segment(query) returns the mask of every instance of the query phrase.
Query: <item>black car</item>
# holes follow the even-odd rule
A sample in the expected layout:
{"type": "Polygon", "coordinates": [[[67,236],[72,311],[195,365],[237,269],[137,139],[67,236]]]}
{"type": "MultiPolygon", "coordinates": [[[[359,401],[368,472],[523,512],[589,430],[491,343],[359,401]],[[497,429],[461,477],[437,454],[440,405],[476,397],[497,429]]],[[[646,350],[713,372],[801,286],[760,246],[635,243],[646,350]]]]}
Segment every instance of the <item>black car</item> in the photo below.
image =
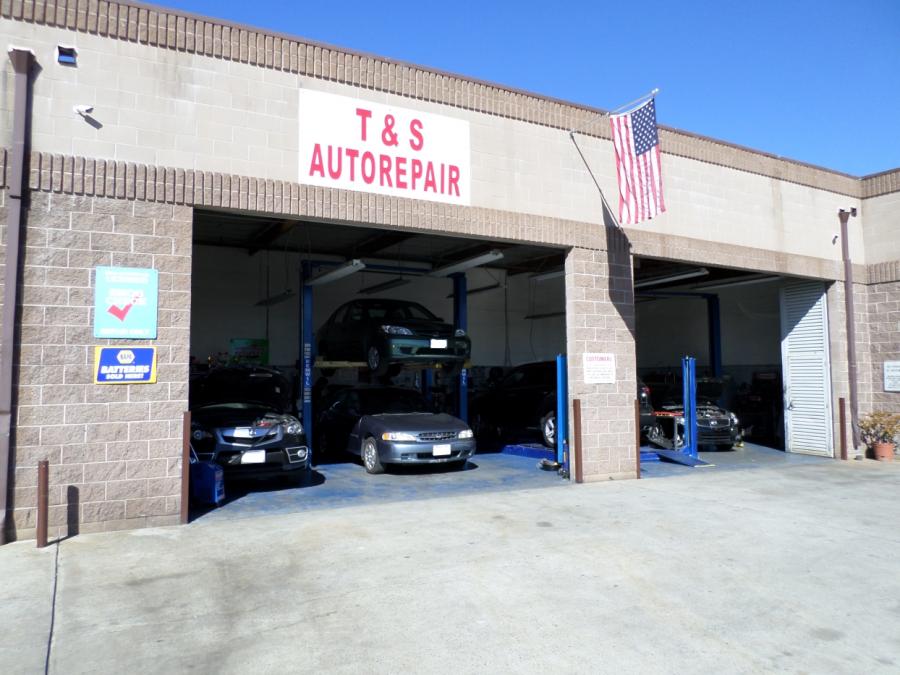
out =
{"type": "Polygon", "coordinates": [[[494,386],[474,399],[471,408],[471,418],[480,437],[500,439],[519,436],[524,433],[539,432],[545,445],[554,448],[556,440],[556,396],[557,386],[555,362],[538,362],[519,366],[511,370],[494,386]]]}
{"type": "Polygon", "coordinates": [[[359,299],[347,303],[338,308],[318,331],[317,338],[318,355],[325,361],[365,361],[373,373],[380,375],[386,373],[392,365],[405,363],[426,362],[440,363],[453,370],[459,369],[471,353],[471,342],[464,332],[443,321],[418,303],[399,300],[381,299],[359,299]]]}
{"type": "Polygon", "coordinates": [[[302,480],[308,476],[310,469],[310,455],[304,430],[299,420],[290,413],[290,384],[281,373],[271,369],[247,366],[217,368],[191,382],[190,400],[191,418],[191,444],[200,461],[214,461],[223,467],[227,477],[243,477],[264,478],[285,474],[302,480]]]}
{"type": "Polygon", "coordinates": [[[338,391],[319,415],[316,433],[317,451],[332,454],[347,452],[360,456],[368,473],[382,473],[385,464],[455,464],[462,466],[475,452],[475,441],[472,431],[464,421],[447,414],[434,412],[418,391],[399,387],[359,386],[338,391]]]}
{"type": "MultiPolygon", "coordinates": [[[[698,446],[712,446],[720,450],[728,450],[742,440],[742,433],[737,416],[719,405],[718,401],[722,394],[723,386],[721,380],[707,379],[697,381],[696,404],[698,446]]],[[[679,382],[665,390],[661,396],[662,404],[655,411],[657,424],[648,437],[651,442],[663,448],[678,449],[684,445],[684,413],[683,396],[679,382]]]]}

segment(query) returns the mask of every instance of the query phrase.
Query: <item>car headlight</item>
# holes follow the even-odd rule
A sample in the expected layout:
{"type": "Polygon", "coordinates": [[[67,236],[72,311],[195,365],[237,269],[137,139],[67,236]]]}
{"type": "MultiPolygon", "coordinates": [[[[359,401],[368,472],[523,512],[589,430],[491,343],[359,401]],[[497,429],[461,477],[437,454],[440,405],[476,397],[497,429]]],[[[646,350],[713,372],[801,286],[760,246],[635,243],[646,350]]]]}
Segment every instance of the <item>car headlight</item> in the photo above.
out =
{"type": "Polygon", "coordinates": [[[731,422],[734,426],[738,425],[739,421],[738,417],[733,413],[730,413],[730,416],[731,422]]]}
{"type": "Polygon", "coordinates": [[[408,328],[401,326],[387,325],[383,325],[379,328],[381,328],[382,332],[393,335],[413,335],[413,331],[408,328]]]}
{"type": "Polygon", "coordinates": [[[454,333],[455,338],[456,337],[463,337],[466,335],[466,331],[462,329],[456,329],[454,333]]]}
{"type": "Polygon", "coordinates": [[[205,439],[212,438],[212,434],[204,430],[196,428],[192,432],[192,436],[194,440],[200,441],[205,439]]]}
{"type": "Polygon", "coordinates": [[[417,440],[416,436],[410,433],[404,432],[386,432],[382,434],[382,439],[386,441],[415,441],[417,440]]]}
{"type": "Polygon", "coordinates": [[[473,438],[474,435],[472,430],[470,429],[466,429],[464,430],[459,432],[458,434],[458,438],[461,439],[468,439],[473,438]]]}
{"type": "Polygon", "coordinates": [[[301,435],[303,432],[303,428],[301,423],[297,420],[288,420],[283,424],[285,433],[291,435],[301,435]]]}

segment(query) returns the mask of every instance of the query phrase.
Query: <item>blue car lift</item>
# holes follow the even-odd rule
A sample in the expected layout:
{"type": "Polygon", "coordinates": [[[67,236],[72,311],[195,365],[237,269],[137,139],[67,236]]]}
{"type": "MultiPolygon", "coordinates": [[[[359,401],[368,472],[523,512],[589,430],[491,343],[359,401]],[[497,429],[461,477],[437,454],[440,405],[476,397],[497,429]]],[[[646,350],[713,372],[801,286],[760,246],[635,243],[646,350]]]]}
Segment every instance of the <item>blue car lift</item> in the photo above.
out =
{"type": "MultiPolygon", "coordinates": [[[[674,450],[658,449],[653,450],[661,459],[691,467],[714,466],[709,463],[699,459],[697,437],[698,439],[696,401],[696,372],[695,361],[693,357],[686,356],[682,358],[683,386],[684,441],[680,448],[674,450]]],[[[673,436],[677,442],[677,429],[673,429],[673,436]]]]}
{"type": "MultiPolygon", "coordinates": [[[[301,411],[301,417],[308,444],[314,454],[314,425],[312,405],[313,370],[316,360],[313,325],[313,287],[308,282],[312,278],[312,267],[319,263],[312,261],[302,261],[301,268],[300,318],[301,389],[298,407],[301,411]]],[[[467,330],[467,281],[465,273],[456,273],[451,276],[453,283],[453,323],[456,330],[467,330]]],[[[468,423],[468,372],[464,365],[458,377],[457,396],[457,417],[468,423]]],[[[379,265],[367,265],[366,269],[373,271],[408,272],[421,273],[421,270],[379,265]]],[[[426,369],[423,374],[422,381],[423,394],[430,400],[432,380],[432,373],[430,369],[426,369]]],[[[339,263],[326,262],[320,264],[335,265],[339,263]]]]}

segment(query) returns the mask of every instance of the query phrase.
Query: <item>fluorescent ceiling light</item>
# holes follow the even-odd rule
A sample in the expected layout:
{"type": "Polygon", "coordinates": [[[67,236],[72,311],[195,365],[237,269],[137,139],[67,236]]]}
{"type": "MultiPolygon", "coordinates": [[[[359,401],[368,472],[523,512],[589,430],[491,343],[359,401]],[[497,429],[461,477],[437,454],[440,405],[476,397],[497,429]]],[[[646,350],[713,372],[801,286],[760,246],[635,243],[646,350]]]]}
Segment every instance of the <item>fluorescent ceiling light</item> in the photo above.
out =
{"type": "Polygon", "coordinates": [[[306,286],[317,286],[339,280],[364,269],[366,266],[360,259],[355,259],[337,268],[306,281],[306,286]]]}
{"type": "Polygon", "coordinates": [[[678,281],[694,278],[702,276],[707,276],[710,272],[705,268],[696,268],[684,272],[644,279],[634,283],[634,288],[643,288],[678,281]]]}
{"type": "Polygon", "coordinates": [[[563,277],[565,273],[565,269],[560,269],[558,270],[550,271],[534,275],[529,278],[533,281],[540,282],[556,278],[563,277]]]}
{"type": "Polygon", "coordinates": [[[712,282],[693,286],[694,289],[701,290],[718,290],[718,289],[772,282],[780,279],[778,275],[755,274],[745,276],[737,277],[716,282],[712,282]]]}
{"type": "Polygon", "coordinates": [[[495,249],[489,252],[466,260],[460,261],[438,269],[431,272],[430,276],[448,276],[455,273],[478,267],[503,258],[503,253],[495,249]]]}
{"type": "Polygon", "coordinates": [[[289,299],[295,295],[295,291],[288,289],[280,293],[269,297],[268,297],[257,302],[254,306],[263,307],[270,306],[278,304],[289,299]]]}
{"type": "Polygon", "coordinates": [[[357,293],[361,294],[371,294],[395,288],[410,283],[411,280],[398,277],[384,282],[360,289],[357,293]]]}

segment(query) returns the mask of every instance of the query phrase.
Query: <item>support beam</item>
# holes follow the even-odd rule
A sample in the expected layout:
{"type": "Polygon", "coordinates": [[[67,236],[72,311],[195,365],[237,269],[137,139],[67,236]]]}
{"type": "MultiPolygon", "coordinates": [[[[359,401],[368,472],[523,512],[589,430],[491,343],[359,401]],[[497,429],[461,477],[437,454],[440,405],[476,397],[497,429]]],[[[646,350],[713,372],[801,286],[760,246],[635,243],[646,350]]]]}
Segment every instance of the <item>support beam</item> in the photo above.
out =
{"type": "Polygon", "coordinates": [[[413,234],[400,232],[380,232],[364,240],[354,247],[354,257],[358,258],[367,257],[377,257],[377,254],[387,249],[405,242],[418,236],[417,234],[413,234]]]}
{"type": "Polygon", "coordinates": [[[302,411],[301,415],[303,427],[307,437],[307,443],[313,454],[321,450],[315,447],[312,396],[312,373],[315,360],[315,350],[313,328],[313,287],[308,285],[311,274],[311,265],[305,260],[301,266],[301,274],[300,313],[301,319],[300,334],[301,338],[300,351],[300,371],[299,375],[301,384],[300,401],[298,406],[302,411]]]}
{"type": "Polygon", "coordinates": [[[267,248],[283,235],[290,231],[296,225],[298,221],[292,220],[283,220],[271,224],[263,228],[248,245],[248,255],[253,256],[258,252],[267,248]]]}
{"type": "Polygon", "coordinates": [[[709,361],[713,376],[717,378],[721,377],[723,371],[722,364],[721,328],[720,305],[718,295],[705,295],[707,306],[708,329],[709,341],[709,361]]]}
{"type": "MultiPolygon", "coordinates": [[[[459,273],[452,276],[454,290],[453,309],[454,329],[467,331],[467,281],[465,273],[459,273]]],[[[465,363],[459,373],[458,382],[458,417],[468,423],[468,374],[465,363]]]]}

